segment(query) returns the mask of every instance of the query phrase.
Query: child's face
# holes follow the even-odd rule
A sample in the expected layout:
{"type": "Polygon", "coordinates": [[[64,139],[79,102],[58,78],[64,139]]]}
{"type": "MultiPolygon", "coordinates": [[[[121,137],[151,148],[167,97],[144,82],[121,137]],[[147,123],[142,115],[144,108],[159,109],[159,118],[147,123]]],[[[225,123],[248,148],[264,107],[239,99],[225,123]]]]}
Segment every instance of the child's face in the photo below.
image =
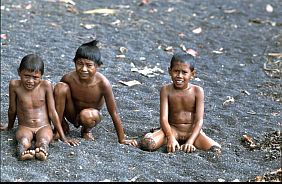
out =
{"type": "Polygon", "coordinates": [[[173,82],[175,88],[178,89],[186,89],[188,87],[189,83],[190,79],[191,80],[195,73],[195,69],[192,73],[189,67],[189,64],[178,62],[176,62],[170,70],[169,68],[169,73],[173,82]]]}
{"type": "Polygon", "coordinates": [[[76,71],[80,79],[84,79],[85,80],[90,79],[95,75],[97,68],[96,69],[97,65],[94,62],[94,61],[82,58],[78,58],[80,59],[77,59],[75,66],[76,67],[76,71]]]}
{"type": "Polygon", "coordinates": [[[34,88],[38,86],[41,81],[42,75],[40,71],[33,71],[33,72],[26,70],[22,70],[19,74],[20,78],[25,89],[29,90],[33,90],[34,88]]]}

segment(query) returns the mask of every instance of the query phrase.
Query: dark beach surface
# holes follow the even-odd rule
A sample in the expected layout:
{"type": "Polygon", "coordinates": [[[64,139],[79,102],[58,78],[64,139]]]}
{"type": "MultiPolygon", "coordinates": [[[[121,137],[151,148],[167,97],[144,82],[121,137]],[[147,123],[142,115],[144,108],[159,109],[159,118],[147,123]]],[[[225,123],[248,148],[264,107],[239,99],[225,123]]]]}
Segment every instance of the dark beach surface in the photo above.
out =
{"type": "Polygon", "coordinates": [[[70,126],[71,130],[70,137],[77,137],[82,143],[77,147],[69,147],[58,140],[50,145],[49,156],[46,161],[17,161],[15,134],[18,122],[11,131],[1,133],[1,182],[17,181],[50,182],[117,181],[153,182],[160,181],[168,182],[177,181],[183,182],[254,181],[281,181],[281,120],[282,84],[281,80],[282,24],[282,2],[278,0],[240,0],[236,1],[182,0],[152,0],[142,3],[138,0],[85,0],[81,1],[29,0],[1,0],[1,124],[7,123],[8,97],[8,81],[18,78],[17,68],[22,57],[30,53],[37,53],[44,59],[46,67],[44,77],[55,85],[66,72],[74,69],[73,57],[78,46],[95,38],[99,40],[104,65],[99,69],[111,82],[126,136],[139,140],[152,128],[159,126],[159,90],[162,85],[171,82],[167,71],[172,53],[191,49],[198,52],[197,67],[197,78],[191,82],[201,86],[205,89],[205,116],[203,128],[204,132],[223,146],[222,155],[218,158],[211,153],[198,150],[190,154],[179,152],[167,154],[164,147],[154,152],[148,152],[129,146],[119,144],[113,124],[105,107],[102,112],[105,119],[93,130],[95,141],[86,141],[80,138],[80,130],[70,126]],[[141,83],[132,86],[121,83],[135,80],[141,83]]]}

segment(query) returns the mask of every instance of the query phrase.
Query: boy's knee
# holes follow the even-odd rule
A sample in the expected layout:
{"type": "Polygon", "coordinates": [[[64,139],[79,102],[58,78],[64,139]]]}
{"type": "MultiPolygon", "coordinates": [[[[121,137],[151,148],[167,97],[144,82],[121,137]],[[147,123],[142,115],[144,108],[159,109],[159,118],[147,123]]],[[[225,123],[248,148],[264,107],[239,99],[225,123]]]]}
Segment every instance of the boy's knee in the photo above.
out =
{"type": "Polygon", "coordinates": [[[66,94],[70,89],[68,85],[69,84],[67,84],[63,82],[61,82],[57,83],[54,87],[54,93],[55,95],[66,94]]]}
{"type": "Polygon", "coordinates": [[[26,147],[27,145],[28,147],[31,143],[31,142],[28,138],[24,137],[20,139],[19,142],[21,144],[26,147]]]}
{"type": "Polygon", "coordinates": [[[82,125],[88,127],[92,127],[97,126],[95,125],[101,121],[101,116],[99,111],[94,109],[85,109],[80,112],[80,121],[82,125]]]}
{"type": "Polygon", "coordinates": [[[153,138],[152,138],[149,136],[145,135],[145,137],[141,140],[141,144],[140,146],[142,150],[151,151],[155,151],[156,149],[156,143],[153,138]]]}

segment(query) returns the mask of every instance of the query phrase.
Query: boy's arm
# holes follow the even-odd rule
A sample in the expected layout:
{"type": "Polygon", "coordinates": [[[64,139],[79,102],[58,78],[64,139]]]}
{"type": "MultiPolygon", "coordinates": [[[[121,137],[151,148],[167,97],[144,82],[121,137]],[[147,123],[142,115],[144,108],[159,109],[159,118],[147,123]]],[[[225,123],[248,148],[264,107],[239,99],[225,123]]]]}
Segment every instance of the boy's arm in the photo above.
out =
{"type": "Polygon", "coordinates": [[[47,81],[45,81],[46,93],[47,100],[48,116],[49,116],[51,120],[58,132],[60,136],[61,141],[75,146],[79,144],[80,143],[76,140],[69,140],[66,138],[64,133],[60,122],[59,117],[55,108],[55,103],[53,93],[53,88],[51,83],[47,81]]]}
{"type": "Polygon", "coordinates": [[[104,96],[106,104],[107,109],[111,117],[115,127],[118,138],[118,142],[121,144],[126,144],[134,146],[137,146],[138,144],[136,140],[126,140],[125,138],[124,129],[123,129],[121,120],[117,111],[117,109],[113,93],[112,88],[109,82],[106,82],[106,83],[103,90],[104,92],[104,96]]]}
{"type": "Polygon", "coordinates": [[[167,151],[170,152],[174,152],[177,150],[175,149],[180,149],[180,146],[176,139],[172,133],[170,125],[168,119],[168,86],[164,86],[161,88],[160,95],[160,124],[163,131],[167,139],[167,151]]]}
{"type": "Polygon", "coordinates": [[[122,126],[121,121],[116,108],[116,105],[113,93],[112,88],[110,84],[106,84],[104,91],[104,95],[107,109],[111,117],[115,127],[118,138],[119,143],[124,144],[125,142],[125,138],[124,131],[122,126]]]}
{"type": "Polygon", "coordinates": [[[6,130],[9,130],[13,128],[17,113],[17,101],[16,103],[17,99],[16,90],[15,91],[16,87],[16,82],[15,80],[11,80],[9,84],[9,100],[8,117],[8,127],[7,125],[6,130]]]}
{"type": "Polygon", "coordinates": [[[186,144],[190,144],[193,145],[195,140],[199,134],[202,128],[203,123],[204,111],[204,93],[203,88],[199,87],[198,86],[195,90],[195,106],[196,106],[194,122],[194,127],[191,135],[187,141],[186,144]]]}
{"type": "Polygon", "coordinates": [[[160,91],[160,125],[164,133],[168,140],[169,139],[173,137],[173,136],[168,120],[168,97],[167,90],[165,86],[163,86],[160,91]]]}

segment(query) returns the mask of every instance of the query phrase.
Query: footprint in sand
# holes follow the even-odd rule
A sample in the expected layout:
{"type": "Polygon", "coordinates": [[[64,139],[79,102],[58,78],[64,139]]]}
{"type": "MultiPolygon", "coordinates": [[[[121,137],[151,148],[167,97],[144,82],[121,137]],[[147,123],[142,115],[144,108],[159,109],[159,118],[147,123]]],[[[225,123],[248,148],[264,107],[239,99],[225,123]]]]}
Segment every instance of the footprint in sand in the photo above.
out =
{"type": "Polygon", "coordinates": [[[27,150],[23,152],[22,153],[19,158],[19,160],[29,160],[34,158],[35,156],[35,150],[27,150]]]}
{"type": "Polygon", "coordinates": [[[47,159],[48,153],[42,148],[36,148],[35,151],[35,157],[40,160],[43,161],[47,159]]]}

